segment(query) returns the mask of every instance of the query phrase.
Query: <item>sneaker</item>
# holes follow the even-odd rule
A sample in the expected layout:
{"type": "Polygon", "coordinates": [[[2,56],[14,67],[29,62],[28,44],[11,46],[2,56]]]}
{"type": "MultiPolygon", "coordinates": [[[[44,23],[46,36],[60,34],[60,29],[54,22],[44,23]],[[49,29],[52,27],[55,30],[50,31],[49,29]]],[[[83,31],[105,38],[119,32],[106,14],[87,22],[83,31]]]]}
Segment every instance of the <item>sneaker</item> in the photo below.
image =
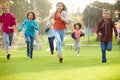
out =
{"type": "Polygon", "coordinates": [[[31,59],[34,57],[30,56],[30,60],[31,59]]]}
{"type": "Polygon", "coordinates": [[[30,59],[34,58],[33,57],[33,55],[31,54],[29,54],[30,59]]]}
{"type": "Polygon", "coordinates": [[[76,55],[79,56],[79,54],[76,55]]]}
{"type": "Polygon", "coordinates": [[[52,51],[51,54],[52,55],[55,53],[52,51]]]}
{"type": "Polygon", "coordinates": [[[102,63],[106,63],[108,61],[104,60],[103,59],[102,63]]]}
{"type": "Polygon", "coordinates": [[[63,58],[61,58],[59,60],[61,64],[63,62],[63,58]]]}
{"type": "Polygon", "coordinates": [[[7,60],[11,59],[10,58],[10,54],[7,54],[7,60]]]}

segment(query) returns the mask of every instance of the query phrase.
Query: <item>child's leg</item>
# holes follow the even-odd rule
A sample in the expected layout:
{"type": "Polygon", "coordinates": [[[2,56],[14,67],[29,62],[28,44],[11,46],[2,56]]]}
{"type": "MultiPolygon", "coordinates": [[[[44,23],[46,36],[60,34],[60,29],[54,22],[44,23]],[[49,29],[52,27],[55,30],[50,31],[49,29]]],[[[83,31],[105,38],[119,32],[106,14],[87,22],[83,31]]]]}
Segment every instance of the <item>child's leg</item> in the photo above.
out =
{"type": "Polygon", "coordinates": [[[5,45],[6,53],[7,55],[9,52],[9,35],[7,33],[3,32],[3,37],[5,45]]]}
{"type": "Polygon", "coordinates": [[[112,41],[110,41],[106,43],[106,49],[109,51],[113,50],[112,49],[112,41]]]}
{"type": "Polygon", "coordinates": [[[30,37],[31,41],[30,46],[30,57],[32,60],[33,56],[33,51],[34,47],[33,49],[34,44],[33,46],[34,42],[34,38],[32,37],[30,37]]]}
{"type": "Polygon", "coordinates": [[[48,38],[49,42],[49,43],[51,54],[53,54],[54,50],[54,42],[53,42],[55,37],[50,37],[48,38]]]}
{"type": "Polygon", "coordinates": [[[30,43],[31,45],[30,35],[29,37],[26,33],[25,35],[27,46],[27,56],[30,56],[30,43]]]}
{"type": "Polygon", "coordinates": [[[52,46],[51,51],[54,52],[54,41],[55,37],[52,37],[51,42],[51,48],[52,46]]]}
{"type": "Polygon", "coordinates": [[[61,47],[63,43],[64,37],[64,31],[57,31],[56,29],[55,34],[55,35],[57,42],[58,53],[58,57],[61,64],[63,60],[62,56],[62,54],[61,51],[62,53],[61,47]]]}
{"type": "Polygon", "coordinates": [[[106,44],[103,42],[99,43],[101,44],[101,48],[102,56],[102,62],[106,62],[107,58],[106,60],[106,44]]]}
{"type": "Polygon", "coordinates": [[[74,40],[74,49],[76,52],[77,48],[77,40],[74,40]]]}
{"type": "Polygon", "coordinates": [[[61,40],[59,31],[55,31],[55,35],[57,42],[58,54],[62,53],[61,52],[61,40]]]}
{"type": "Polygon", "coordinates": [[[80,41],[77,41],[77,54],[79,57],[80,51],[80,41]]]}
{"type": "Polygon", "coordinates": [[[8,33],[9,37],[9,46],[13,45],[12,44],[13,38],[14,33],[8,33]]]}
{"type": "Polygon", "coordinates": [[[3,32],[3,37],[5,45],[6,55],[7,53],[7,59],[10,59],[9,46],[9,35],[7,33],[3,32]]]}
{"type": "Polygon", "coordinates": [[[60,35],[61,42],[61,46],[63,46],[64,42],[64,38],[66,31],[67,30],[61,30],[63,31],[59,31],[60,35]]]}

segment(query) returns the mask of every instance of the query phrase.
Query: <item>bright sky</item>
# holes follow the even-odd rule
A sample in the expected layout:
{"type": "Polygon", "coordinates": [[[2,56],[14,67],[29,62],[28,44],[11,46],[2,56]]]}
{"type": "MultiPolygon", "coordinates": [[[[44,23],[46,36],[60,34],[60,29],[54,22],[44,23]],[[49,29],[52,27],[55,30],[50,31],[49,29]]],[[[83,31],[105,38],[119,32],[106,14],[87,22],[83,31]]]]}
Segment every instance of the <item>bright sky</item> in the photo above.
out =
{"type": "Polygon", "coordinates": [[[76,11],[78,8],[79,6],[80,12],[84,12],[83,11],[85,8],[87,4],[88,6],[88,4],[93,2],[96,1],[104,2],[115,3],[115,0],[49,0],[53,3],[52,10],[53,11],[57,10],[56,9],[56,3],[59,2],[63,2],[66,6],[68,10],[68,12],[76,12],[76,11]]]}

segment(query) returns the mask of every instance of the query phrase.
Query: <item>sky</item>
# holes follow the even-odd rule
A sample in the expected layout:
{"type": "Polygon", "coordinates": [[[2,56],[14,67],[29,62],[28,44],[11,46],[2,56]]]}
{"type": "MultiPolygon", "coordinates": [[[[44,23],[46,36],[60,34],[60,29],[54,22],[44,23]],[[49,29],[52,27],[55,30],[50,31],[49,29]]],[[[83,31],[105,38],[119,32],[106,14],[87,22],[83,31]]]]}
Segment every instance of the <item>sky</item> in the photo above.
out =
{"type": "Polygon", "coordinates": [[[68,12],[76,12],[79,6],[80,12],[83,12],[87,4],[88,6],[88,4],[93,2],[96,1],[104,2],[113,3],[111,4],[115,3],[115,0],[49,0],[51,1],[53,5],[52,6],[52,11],[55,11],[56,9],[56,3],[59,2],[63,2],[66,6],[68,10],[68,12]]]}

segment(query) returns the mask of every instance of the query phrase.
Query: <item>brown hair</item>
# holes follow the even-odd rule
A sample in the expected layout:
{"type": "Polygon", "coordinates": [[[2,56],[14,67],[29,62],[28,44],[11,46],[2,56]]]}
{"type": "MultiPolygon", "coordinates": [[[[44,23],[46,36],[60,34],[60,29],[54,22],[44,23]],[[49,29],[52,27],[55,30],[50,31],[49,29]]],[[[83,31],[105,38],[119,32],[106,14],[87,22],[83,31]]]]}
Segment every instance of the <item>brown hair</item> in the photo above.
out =
{"type": "Polygon", "coordinates": [[[76,25],[80,26],[79,27],[80,30],[82,27],[81,23],[77,22],[78,23],[74,23],[73,27],[74,25],[74,29],[76,29],[76,25]]]}
{"type": "Polygon", "coordinates": [[[103,9],[103,11],[109,11],[110,13],[110,10],[108,9],[103,9]]]}
{"type": "Polygon", "coordinates": [[[56,5],[57,7],[58,4],[62,4],[63,6],[63,11],[67,11],[67,9],[64,3],[60,2],[59,1],[56,5]]]}
{"type": "Polygon", "coordinates": [[[34,12],[33,11],[29,11],[26,16],[28,20],[28,16],[31,12],[33,15],[33,19],[31,20],[35,20],[36,18],[36,16],[34,12]]]}

